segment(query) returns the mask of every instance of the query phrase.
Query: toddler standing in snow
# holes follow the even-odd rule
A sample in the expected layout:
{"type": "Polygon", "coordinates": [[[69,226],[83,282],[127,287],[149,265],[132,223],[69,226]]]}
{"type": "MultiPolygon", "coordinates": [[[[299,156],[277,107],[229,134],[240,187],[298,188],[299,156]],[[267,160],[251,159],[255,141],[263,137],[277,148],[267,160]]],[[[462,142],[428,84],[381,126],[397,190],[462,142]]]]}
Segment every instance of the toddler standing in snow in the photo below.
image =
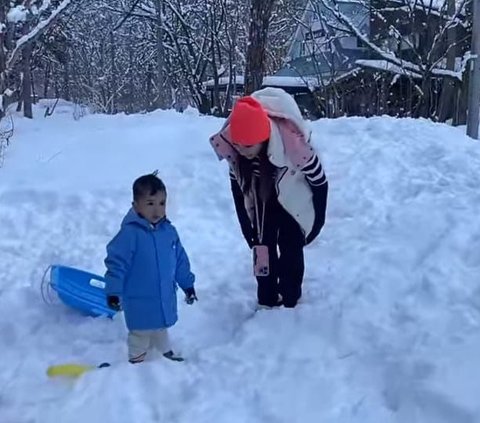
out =
{"type": "Polygon", "coordinates": [[[143,362],[149,350],[156,347],[166,358],[176,361],[183,361],[183,358],[173,352],[170,345],[167,329],[177,322],[177,303],[176,290],[178,284],[185,293],[187,303],[191,304],[197,299],[194,287],[195,276],[190,270],[189,261],[175,228],[166,217],[166,186],[155,174],[140,176],[133,184],[133,200],[132,207],[123,220],[120,231],[107,246],[107,256],[105,260],[107,271],[105,275],[107,298],[110,307],[118,309],[123,308],[128,331],[128,356],[131,363],[143,362]]]}

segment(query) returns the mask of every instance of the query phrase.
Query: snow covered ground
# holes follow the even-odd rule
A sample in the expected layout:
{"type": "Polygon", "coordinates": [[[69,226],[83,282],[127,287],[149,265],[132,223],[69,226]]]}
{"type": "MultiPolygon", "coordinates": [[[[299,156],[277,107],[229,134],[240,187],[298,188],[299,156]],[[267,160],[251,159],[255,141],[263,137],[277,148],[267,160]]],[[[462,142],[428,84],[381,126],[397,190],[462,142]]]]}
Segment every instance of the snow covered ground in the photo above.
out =
{"type": "Polygon", "coordinates": [[[480,145],[465,137],[462,130],[420,120],[382,118],[325,120],[312,123],[315,144],[321,152],[330,183],[328,221],[320,238],[306,250],[307,268],[302,303],[295,309],[263,310],[255,313],[255,283],[251,276],[250,255],[240,235],[229,191],[226,164],[217,161],[207,138],[223,124],[220,119],[168,112],[129,116],[89,115],[74,121],[70,105],[60,103],[54,116],[44,119],[41,106],[34,121],[16,118],[14,135],[0,177],[0,423],[130,423],[134,422],[325,423],[472,423],[480,421],[480,145]],[[54,262],[104,274],[105,243],[114,235],[131,201],[130,185],[137,176],[158,169],[169,191],[168,215],[178,229],[197,276],[199,302],[190,307],[180,302],[180,320],[171,333],[176,348],[189,360],[180,364],[157,359],[135,367],[126,363],[125,330],[121,314],[113,320],[87,318],[61,305],[45,305],[40,294],[40,281],[45,268],[54,262]],[[76,381],[49,379],[44,372],[49,365],[67,362],[95,363],[114,362],[111,368],[88,373],[76,381]]]}

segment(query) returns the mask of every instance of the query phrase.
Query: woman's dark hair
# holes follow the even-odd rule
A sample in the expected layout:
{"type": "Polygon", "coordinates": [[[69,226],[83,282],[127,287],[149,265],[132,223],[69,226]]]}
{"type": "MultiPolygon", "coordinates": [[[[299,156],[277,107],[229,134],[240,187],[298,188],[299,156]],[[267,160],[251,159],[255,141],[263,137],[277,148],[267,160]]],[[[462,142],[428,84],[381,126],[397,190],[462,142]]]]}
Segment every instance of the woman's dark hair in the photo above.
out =
{"type": "MultiPolygon", "coordinates": [[[[269,160],[266,153],[266,149],[263,149],[257,157],[259,164],[258,169],[260,173],[259,184],[259,195],[261,200],[265,203],[268,201],[274,189],[274,182],[277,169],[269,160]]],[[[253,189],[252,184],[254,169],[252,165],[252,161],[240,156],[239,157],[238,169],[240,174],[241,186],[242,192],[245,194],[253,189]]]]}
{"type": "Polygon", "coordinates": [[[136,179],[133,184],[133,197],[134,201],[135,201],[147,195],[154,195],[158,192],[162,192],[166,193],[166,189],[165,185],[161,179],[157,177],[157,171],[151,174],[144,175],[136,179]]]}

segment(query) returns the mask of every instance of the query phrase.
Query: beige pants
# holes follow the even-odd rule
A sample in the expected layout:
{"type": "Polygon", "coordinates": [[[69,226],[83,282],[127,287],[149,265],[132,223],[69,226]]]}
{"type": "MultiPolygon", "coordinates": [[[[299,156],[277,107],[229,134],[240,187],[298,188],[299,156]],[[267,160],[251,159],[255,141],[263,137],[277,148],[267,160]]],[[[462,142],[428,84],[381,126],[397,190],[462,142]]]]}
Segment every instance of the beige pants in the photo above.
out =
{"type": "Polygon", "coordinates": [[[141,330],[129,331],[127,340],[128,350],[128,356],[130,361],[143,361],[148,351],[152,349],[156,349],[162,354],[171,350],[169,335],[167,329],[160,329],[156,330],[141,330]]]}

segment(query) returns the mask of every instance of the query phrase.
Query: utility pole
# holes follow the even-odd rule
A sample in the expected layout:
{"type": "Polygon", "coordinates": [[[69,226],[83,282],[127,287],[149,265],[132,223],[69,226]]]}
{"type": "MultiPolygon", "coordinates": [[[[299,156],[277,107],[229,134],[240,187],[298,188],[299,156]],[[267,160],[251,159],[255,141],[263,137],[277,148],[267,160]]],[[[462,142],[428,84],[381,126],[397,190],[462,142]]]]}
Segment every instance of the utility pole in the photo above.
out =
{"type": "Polygon", "coordinates": [[[480,108],[480,0],[472,0],[473,10],[473,22],[472,35],[471,50],[472,58],[470,64],[469,87],[467,125],[467,135],[475,139],[478,139],[479,116],[480,108]]]}

